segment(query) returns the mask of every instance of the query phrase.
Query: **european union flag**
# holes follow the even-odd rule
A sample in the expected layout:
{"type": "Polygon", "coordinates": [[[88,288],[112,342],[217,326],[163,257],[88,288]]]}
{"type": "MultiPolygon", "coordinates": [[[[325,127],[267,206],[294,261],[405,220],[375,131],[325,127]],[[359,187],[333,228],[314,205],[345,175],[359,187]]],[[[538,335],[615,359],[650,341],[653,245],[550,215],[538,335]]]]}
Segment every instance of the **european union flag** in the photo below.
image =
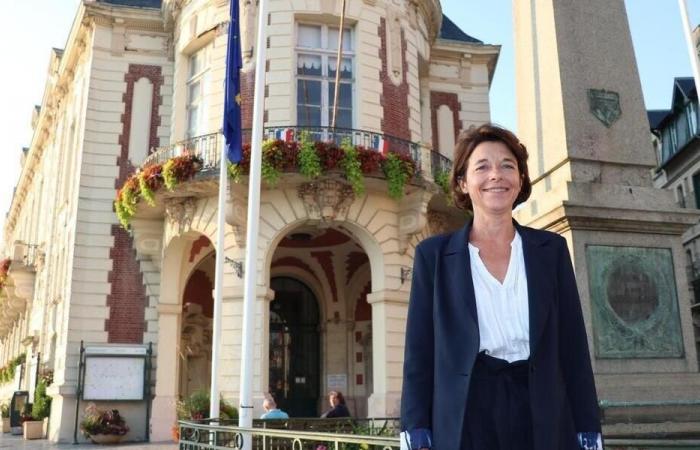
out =
{"type": "Polygon", "coordinates": [[[230,162],[235,163],[240,162],[242,154],[241,111],[240,80],[240,70],[242,65],[240,41],[239,10],[239,0],[230,0],[230,23],[228,33],[228,42],[226,66],[224,113],[223,131],[227,156],[230,162]]]}

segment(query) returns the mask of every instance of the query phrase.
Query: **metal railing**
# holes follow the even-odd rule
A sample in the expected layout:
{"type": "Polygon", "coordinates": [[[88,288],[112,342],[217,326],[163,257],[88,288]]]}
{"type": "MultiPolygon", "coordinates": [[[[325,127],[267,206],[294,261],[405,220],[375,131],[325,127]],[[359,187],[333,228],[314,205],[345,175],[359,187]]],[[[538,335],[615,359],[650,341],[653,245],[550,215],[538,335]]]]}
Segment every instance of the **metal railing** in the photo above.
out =
{"type": "MultiPolygon", "coordinates": [[[[328,142],[340,145],[348,138],[352,144],[381,152],[391,152],[410,156],[416,167],[416,174],[421,171],[421,148],[419,144],[392,136],[365,130],[340,128],[291,126],[282,126],[278,127],[266,127],[263,132],[263,139],[299,140],[302,132],[307,132],[312,141],[328,142]]],[[[144,160],[142,167],[152,164],[161,164],[174,157],[189,153],[200,158],[202,162],[202,169],[209,169],[218,167],[219,159],[219,148],[223,146],[223,136],[219,133],[211,133],[184,140],[168,146],[157,148],[144,160]]],[[[244,144],[250,142],[251,134],[251,129],[244,129],[242,139],[244,144]]]]}
{"type": "Polygon", "coordinates": [[[179,450],[199,450],[242,449],[247,440],[251,440],[251,448],[257,450],[390,450],[399,448],[399,438],[395,436],[377,436],[354,434],[328,433],[308,431],[268,428],[244,428],[229,424],[222,423],[216,424],[210,420],[205,421],[179,421],[179,450]]]}
{"type": "Polygon", "coordinates": [[[451,171],[453,163],[448,157],[440,153],[435,151],[431,151],[431,164],[433,179],[437,178],[439,174],[445,173],[449,173],[451,171]]]}

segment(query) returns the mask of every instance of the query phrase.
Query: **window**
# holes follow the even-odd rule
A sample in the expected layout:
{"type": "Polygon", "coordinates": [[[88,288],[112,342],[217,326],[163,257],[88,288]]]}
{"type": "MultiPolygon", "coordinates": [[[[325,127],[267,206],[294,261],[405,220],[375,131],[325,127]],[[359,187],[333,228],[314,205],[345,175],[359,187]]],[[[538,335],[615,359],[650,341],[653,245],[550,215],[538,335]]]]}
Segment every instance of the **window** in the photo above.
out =
{"type": "Polygon", "coordinates": [[[207,133],[207,117],[206,102],[209,85],[209,52],[208,47],[204,47],[191,55],[188,62],[187,89],[186,87],[187,99],[187,122],[186,137],[190,138],[207,133]]]}
{"type": "MultiPolygon", "coordinates": [[[[299,24],[297,38],[297,126],[330,126],[332,121],[336,71],[338,39],[338,27],[319,25],[299,24]]],[[[343,34],[343,57],[341,63],[336,128],[352,128],[352,120],[354,77],[353,64],[354,54],[351,29],[345,28],[343,34]]]]}

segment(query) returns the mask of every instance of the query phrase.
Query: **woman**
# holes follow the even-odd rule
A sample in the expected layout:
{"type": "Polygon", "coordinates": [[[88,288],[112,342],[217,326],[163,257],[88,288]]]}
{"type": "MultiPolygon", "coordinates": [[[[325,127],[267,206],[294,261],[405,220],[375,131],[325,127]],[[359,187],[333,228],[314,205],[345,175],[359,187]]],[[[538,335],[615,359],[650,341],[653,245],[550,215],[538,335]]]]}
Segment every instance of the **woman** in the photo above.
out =
{"type": "Polygon", "coordinates": [[[512,219],[512,209],[529,198],[531,187],[527,166],[527,151],[514,134],[502,128],[488,124],[462,133],[456,146],[451,185],[455,206],[473,211],[473,221],[456,233],[428,238],[416,247],[407,325],[401,414],[402,424],[412,449],[433,448],[437,450],[555,450],[602,449],[597,399],[579,298],[566,240],[556,234],[521,226],[512,219]]]}
{"type": "Polygon", "coordinates": [[[323,413],[321,417],[324,418],[331,418],[350,417],[350,413],[348,409],[344,398],[341,392],[337,391],[329,391],[329,401],[331,409],[323,413]]]}

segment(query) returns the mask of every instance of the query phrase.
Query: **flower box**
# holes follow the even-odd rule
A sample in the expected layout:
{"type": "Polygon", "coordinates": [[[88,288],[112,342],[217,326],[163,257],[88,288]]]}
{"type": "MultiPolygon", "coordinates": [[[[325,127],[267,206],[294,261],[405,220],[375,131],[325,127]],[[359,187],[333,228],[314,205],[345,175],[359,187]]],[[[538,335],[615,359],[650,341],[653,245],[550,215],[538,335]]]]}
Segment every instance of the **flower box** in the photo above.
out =
{"type": "Polygon", "coordinates": [[[37,439],[42,439],[45,437],[44,432],[44,420],[36,421],[32,420],[28,420],[23,423],[23,435],[24,439],[28,440],[37,439]]]}
{"type": "Polygon", "coordinates": [[[97,444],[107,445],[120,443],[124,436],[125,435],[107,434],[98,434],[94,435],[89,435],[90,440],[94,443],[97,444]]]}

